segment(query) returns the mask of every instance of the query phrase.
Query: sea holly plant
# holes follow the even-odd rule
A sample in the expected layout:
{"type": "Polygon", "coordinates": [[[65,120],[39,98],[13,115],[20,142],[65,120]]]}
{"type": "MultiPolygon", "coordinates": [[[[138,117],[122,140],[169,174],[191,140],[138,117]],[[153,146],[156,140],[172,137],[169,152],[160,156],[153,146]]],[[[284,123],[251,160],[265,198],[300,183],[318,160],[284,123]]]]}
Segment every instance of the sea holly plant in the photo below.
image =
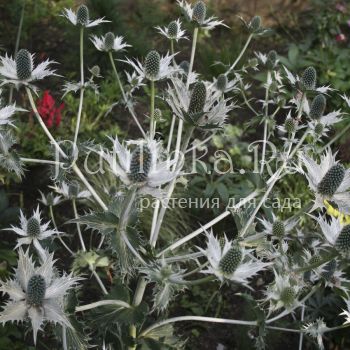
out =
{"type": "MultiPolygon", "coordinates": [[[[349,281],[345,272],[350,252],[350,171],[332,147],[336,136],[330,138],[332,126],[346,118],[346,111],[328,111],[327,101],[336,91],[328,86],[318,86],[317,71],[311,66],[301,72],[291,72],[281,64],[277,51],[249,53],[249,44],[269,32],[258,15],[243,22],[248,37],[240,53],[229,62],[222,62],[226,70],[206,81],[207,72],[196,71],[197,37],[221,25],[230,31],[224,22],[211,15],[205,2],[177,1],[184,19],[174,19],[166,27],[155,27],[155,35],[161,34],[168,43],[170,51],[162,52],[156,47],[143,58],[131,58],[127,53],[128,44],[117,33],[107,32],[101,36],[90,34],[91,44],[102,54],[108,55],[116,84],[121,92],[120,105],[133,121],[138,134],[135,138],[106,135],[106,142],[100,144],[84,138],[79,132],[86,88],[99,89],[93,78],[102,79],[104,74],[97,65],[92,67],[90,80],[85,79],[86,67],[83,43],[84,31],[108,21],[103,19],[91,20],[87,6],[83,4],[75,10],[66,9],[62,15],[80,31],[80,82],[62,82],[64,94],[80,91],[75,130],[70,140],[56,140],[41,117],[32,95],[39,92],[36,82],[57,74],[50,60],[39,62],[36,56],[23,47],[12,59],[11,52],[1,57],[0,77],[3,90],[13,84],[28,98],[22,107],[0,104],[0,166],[20,177],[28,176],[27,167],[33,162],[53,167],[51,182],[45,192],[41,187],[39,202],[21,211],[19,222],[5,229],[12,237],[19,258],[13,277],[1,282],[0,290],[7,298],[0,313],[0,323],[14,322],[33,332],[33,342],[38,344],[51,332],[59,349],[181,349],[187,346],[177,325],[183,322],[217,323],[245,327],[255,335],[255,348],[265,349],[267,332],[289,332],[299,335],[300,349],[306,338],[323,348],[324,334],[349,326],[349,281]],[[253,149],[257,159],[252,169],[241,169],[235,178],[246,190],[244,197],[233,184],[222,212],[209,221],[203,218],[201,224],[193,223],[194,231],[180,234],[183,219],[172,206],[179,188],[187,190],[196,169],[191,152],[206,146],[214,136],[238,121],[236,110],[245,111],[247,128],[254,126],[257,139],[246,155],[253,149]],[[217,294],[235,287],[256,310],[256,319],[239,319],[210,314],[172,316],[176,298],[195,286],[208,287],[217,294]],[[32,159],[19,154],[15,136],[17,112],[33,114],[48,140],[47,146],[52,152],[52,159],[32,159]],[[342,324],[328,324],[308,309],[316,293],[338,296],[343,306],[336,311],[342,324]],[[232,231],[222,232],[217,223],[232,219],[236,222],[232,231]],[[295,193],[289,183],[291,177],[309,188],[295,193]],[[136,114],[135,104],[145,102],[146,116],[136,114]],[[169,130],[159,127],[159,120],[170,115],[169,130]],[[163,229],[170,220],[175,221],[168,236],[163,229]],[[252,85],[264,99],[255,99],[250,91],[252,85]],[[181,44],[191,40],[191,51],[186,53],[181,44]],[[179,52],[188,56],[188,61],[178,62],[179,52]],[[264,79],[261,85],[255,80],[257,70],[264,79]],[[150,217],[149,224],[143,223],[146,208],[150,217]],[[67,269],[69,273],[59,271],[62,261],[67,269]],[[121,61],[127,63],[125,73],[120,69],[121,61]],[[58,216],[60,205],[64,206],[64,216],[58,216]],[[291,202],[302,194],[304,202],[291,202]],[[149,92],[146,100],[139,97],[149,92]],[[277,192],[281,198],[272,198],[277,192]]],[[[222,177],[226,175],[217,164],[209,168],[222,177]]],[[[219,181],[218,192],[225,197],[226,189],[219,181]]],[[[227,172],[236,173],[233,166],[227,172]]]]}

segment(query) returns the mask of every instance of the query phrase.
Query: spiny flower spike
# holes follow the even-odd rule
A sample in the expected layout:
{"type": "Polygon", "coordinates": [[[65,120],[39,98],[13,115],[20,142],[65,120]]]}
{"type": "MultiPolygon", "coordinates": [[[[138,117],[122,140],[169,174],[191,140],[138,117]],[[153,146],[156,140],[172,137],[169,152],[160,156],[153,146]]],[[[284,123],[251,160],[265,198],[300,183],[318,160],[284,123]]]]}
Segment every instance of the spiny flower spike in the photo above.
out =
{"type": "Polygon", "coordinates": [[[207,94],[206,85],[202,82],[198,82],[193,86],[188,112],[189,116],[196,122],[203,112],[206,100],[207,94]]]}
{"type": "Polygon", "coordinates": [[[225,92],[227,86],[228,80],[227,75],[225,74],[220,74],[217,78],[216,86],[218,90],[222,91],[220,92],[225,92]]]}
{"type": "Polygon", "coordinates": [[[326,107],[326,99],[324,95],[320,94],[313,99],[310,109],[310,113],[309,114],[310,118],[315,119],[319,119],[322,117],[326,107]]]}
{"type": "Polygon", "coordinates": [[[203,1],[199,1],[197,2],[196,2],[193,8],[193,12],[192,19],[193,19],[200,25],[202,25],[204,23],[206,16],[206,6],[204,2],[203,1]]]}
{"type": "Polygon", "coordinates": [[[336,192],[339,187],[342,183],[344,179],[345,175],[345,169],[343,165],[341,164],[336,164],[329,169],[322,179],[318,185],[318,192],[322,195],[329,197],[333,196],[336,192]]]}
{"type": "Polygon", "coordinates": [[[89,28],[89,27],[93,27],[106,22],[111,22],[103,19],[105,18],[100,18],[96,20],[91,21],[90,18],[89,14],[89,10],[87,6],[83,4],[83,5],[79,6],[76,12],[75,12],[70,9],[65,8],[62,14],[62,16],[68,19],[73,25],[77,25],[89,28]]]}
{"type": "Polygon", "coordinates": [[[292,118],[288,118],[285,120],[284,127],[288,134],[291,134],[296,131],[297,126],[298,122],[294,119],[292,118]]]}
{"type": "Polygon", "coordinates": [[[185,32],[181,27],[181,23],[179,19],[174,21],[170,22],[168,26],[162,28],[158,26],[156,28],[160,34],[166,37],[167,39],[172,40],[178,41],[181,39],[189,39],[185,36],[185,32]]]}
{"type": "Polygon", "coordinates": [[[347,226],[344,226],[339,235],[335,243],[335,246],[340,252],[345,253],[349,253],[350,251],[350,225],[345,225],[347,226]]]}
{"type": "Polygon", "coordinates": [[[285,233],[285,227],[283,222],[278,220],[274,222],[272,228],[272,234],[277,237],[284,237],[285,233]]]}
{"type": "Polygon", "coordinates": [[[130,180],[136,183],[141,183],[146,181],[148,175],[152,165],[152,155],[150,149],[146,146],[136,146],[136,149],[132,152],[131,156],[130,171],[129,176],[130,180]]]}
{"type": "Polygon", "coordinates": [[[296,292],[294,288],[290,287],[285,287],[287,288],[283,289],[280,296],[281,300],[286,307],[289,307],[293,305],[295,301],[296,297],[296,292]]]}
{"type": "Polygon", "coordinates": [[[152,50],[146,56],[144,65],[145,75],[149,80],[155,80],[159,74],[160,66],[160,59],[161,59],[159,54],[156,50],[152,50]]]}
{"type": "Polygon", "coordinates": [[[269,70],[271,70],[275,68],[277,63],[277,52],[274,50],[272,50],[268,53],[267,58],[267,66],[269,70]]]}
{"type": "Polygon", "coordinates": [[[108,32],[105,36],[104,39],[104,44],[107,51],[109,51],[113,49],[114,44],[115,36],[112,32],[108,32]]]}
{"type": "Polygon", "coordinates": [[[6,55],[0,57],[1,62],[0,65],[0,81],[2,81],[2,85],[7,84],[13,84],[17,88],[23,85],[31,87],[33,90],[37,90],[32,84],[34,81],[39,80],[51,75],[57,75],[54,70],[52,70],[48,67],[52,64],[57,62],[47,60],[42,62],[35,67],[33,63],[34,61],[34,55],[25,49],[20,49],[16,55],[15,59],[6,55]]]}
{"type": "Polygon", "coordinates": [[[317,75],[316,71],[314,67],[310,66],[311,67],[306,68],[302,75],[301,80],[301,88],[304,90],[314,90],[316,87],[316,83],[317,75]]]}
{"type": "Polygon", "coordinates": [[[261,28],[261,17],[259,16],[254,16],[250,22],[249,24],[249,28],[252,33],[254,33],[258,32],[261,28]]]}
{"type": "Polygon", "coordinates": [[[176,39],[177,36],[179,31],[179,27],[177,21],[173,21],[171,22],[170,22],[167,29],[168,29],[168,34],[170,39],[176,39]]]}
{"type": "Polygon", "coordinates": [[[233,246],[222,258],[220,261],[219,266],[224,276],[229,276],[233,274],[241,262],[242,260],[243,255],[241,249],[237,246],[233,246]]]}
{"type": "Polygon", "coordinates": [[[112,52],[110,51],[118,52],[126,50],[124,49],[126,48],[132,46],[124,42],[124,38],[121,36],[115,36],[113,32],[108,32],[103,36],[99,37],[95,35],[92,35],[90,39],[92,43],[93,43],[97,50],[107,52],[112,52]]]}

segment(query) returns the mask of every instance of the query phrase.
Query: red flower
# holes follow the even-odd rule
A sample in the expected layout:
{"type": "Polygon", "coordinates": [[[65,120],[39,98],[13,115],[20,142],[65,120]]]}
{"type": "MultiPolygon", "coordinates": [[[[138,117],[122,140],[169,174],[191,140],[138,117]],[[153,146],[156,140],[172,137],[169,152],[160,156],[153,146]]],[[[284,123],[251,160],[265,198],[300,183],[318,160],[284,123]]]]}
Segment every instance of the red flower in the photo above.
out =
{"type": "Polygon", "coordinates": [[[60,124],[61,120],[61,112],[64,107],[64,103],[63,103],[57,107],[56,106],[56,102],[55,100],[48,90],[45,90],[43,94],[42,98],[37,101],[37,109],[40,115],[47,127],[51,128],[54,124],[57,128],[60,124]]]}
{"type": "Polygon", "coordinates": [[[338,34],[337,34],[335,38],[336,41],[339,42],[345,42],[347,39],[347,37],[342,33],[338,34]]]}

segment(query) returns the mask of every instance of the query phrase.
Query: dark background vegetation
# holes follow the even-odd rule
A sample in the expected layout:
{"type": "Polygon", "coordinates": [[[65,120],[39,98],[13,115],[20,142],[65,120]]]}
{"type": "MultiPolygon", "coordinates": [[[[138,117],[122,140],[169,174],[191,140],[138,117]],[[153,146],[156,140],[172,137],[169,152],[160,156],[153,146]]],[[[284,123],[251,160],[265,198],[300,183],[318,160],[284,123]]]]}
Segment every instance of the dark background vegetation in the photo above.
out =
{"type": "MultiPolygon", "coordinates": [[[[223,72],[223,66],[212,64],[216,61],[232,63],[243,45],[247,34],[237,16],[249,19],[254,15],[262,16],[264,26],[273,28],[273,35],[254,41],[246,55],[247,59],[253,57],[255,51],[266,53],[273,48],[280,54],[280,61],[297,74],[310,64],[316,67],[322,85],[330,84],[344,93],[350,94],[350,26],[350,7],[346,2],[326,0],[216,0],[208,2],[209,12],[224,20],[230,29],[222,27],[200,36],[194,69],[209,79],[223,72]]],[[[35,52],[38,59],[50,58],[60,63],[57,71],[68,80],[79,80],[79,51],[78,29],[59,16],[65,6],[75,8],[82,2],[70,0],[25,0],[25,12],[20,47],[35,52]]],[[[88,30],[92,33],[101,34],[110,31],[122,36],[133,46],[128,51],[129,56],[141,58],[151,49],[155,48],[164,54],[168,50],[167,41],[155,31],[154,26],[164,25],[181,15],[175,1],[149,0],[92,0],[87,2],[93,18],[104,16],[113,22],[88,30]]],[[[85,68],[98,64],[105,79],[100,82],[101,96],[97,97],[91,92],[87,93],[83,115],[83,123],[80,136],[83,140],[96,139],[104,143],[107,135],[118,134],[122,137],[138,137],[137,129],[128,113],[121,107],[115,107],[109,115],[104,115],[112,103],[118,101],[120,94],[114,83],[107,56],[103,55],[94,48],[86,34],[85,41],[85,68]],[[94,123],[96,118],[100,118],[97,128],[94,123]]],[[[199,286],[180,295],[169,313],[173,315],[196,314],[241,319],[253,319],[255,315],[243,298],[235,294],[239,291],[233,288],[218,292],[215,286],[199,286]]],[[[50,181],[48,168],[40,166],[29,166],[23,183],[0,171],[0,229],[16,223],[19,207],[28,215],[37,206],[38,189],[45,192],[50,181]]],[[[188,339],[188,349],[215,349],[220,343],[228,349],[253,349],[255,333],[238,326],[214,325],[194,322],[177,326],[177,332],[188,339]]],[[[260,138],[261,129],[243,128],[251,116],[248,112],[234,110],[224,135],[215,137],[211,145],[212,150],[223,147],[229,151],[236,167],[251,165],[251,159],[246,157],[247,141],[260,138]]],[[[247,184],[239,177],[216,178],[198,174],[185,192],[189,196],[215,197],[220,196],[224,201],[228,194],[245,193],[247,184]]],[[[39,128],[28,114],[21,114],[17,134],[20,141],[19,153],[34,158],[48,158],[47,141],[39,128]]],[[[13,52],[23,1],[19,0],[8,1],[0,0],[0,49],[2,55],[13,52]]],[[[7,325],[0,328],[0,349],[31,349],[31,335],[16,326],[7,325]]],[[[74,131],[77,96],[69,95],[64,98],[65,105],[61,124],[50,131],[58,138],[70,138],[74,131]]],[[[1,231],[0,248],[0,277],[7,277],[16,263],[16,256],[12,250],[15,244],[14,235],[1,231]]],[[[316,296],[310,306],[317,316],[323,316],[331,326],[339,313],[339,301],[330,297],[322,300],[316,296]]],[[[297,349],[298,336],[271,331],[267,339],[267,349],[297,349]]],[[[208,209],[205,213],[194,210],[179,214],[185,223],[183,231],[208,220],[218,213],[208,209]]],[[[349,337],[346,330],[332,334],[327,340],[327,349],[349,349],[349,337]]],[[[39,88],[49,90],[60,104],[62,78],[52,78],[41,83],[39,88]]],[[[350,138],[347,133],[337,143],[343,162],[350,162],[350,138]]],[[[62,225],[70,218],[71,208],[64,204],[57,212],[59,222],[67,232],[74,231],[74,225],[62,225]]],[[[147,100],[147,90],[139,92],[138,116],[146,124],[147,100]]],[[[236,228],[233,220],[229,219],[215,227],[217,231],[224,231],[230,236],[235,236],[236,228]]],[[[38,349],[55,349],[56,344],[48,332],[39,340],[38,349]]],[[[190,41],[182,41],[178,61],[189,58],[190,41]]],[[[302,193],[306,185],[289,178],[288,189],[302,193]]],[[[63,253],[59,256],[61,268],[69,269],[73,262],[63,253]]],[[[28,107],[25,97],[20,90],[13,95],[19,105],[28,107]]],[[[336,97],[329,102],[329,108],[337,109],[345,106],[340,98],[336,97]]],[[[168,231],[175,231],[177,215],[168,215],[168,231]]],[[[99,292],[92,282],[87,293],[92,302],[99,292]]],[[[258,77],[253,81],[257,99],[261,96],[258,88],[262,85],[258,77]]],[[[256,281],[253,287],[257,289],[255,297],[262,297],[259,287],[262,281],[256,281]]],[[[151,219],[146,213],[144,218],[146,234],[151,219]]],[[[309,340],[305,340],[305,349],[314,349],[315,345],[309,340]]],[[[164,237],[173,237],[184,232],[165,232],[164,237]]],[[[159,126],[165,129],[169,126],[169,117],[159,126]]],[[[281,322],[280,326],[292,324],[290,319],[281,322]]],[[[101,277],[106,278],[107,271],[101,271],[101,277]]],[[[127,67],[119,63],[119,71],[127,67]]],[[[164,116],[169,116],[169,112],[164,108],[164,116]]],[[[72,246],[77,246],[78,242],[73,239],[72,246]]],[[[341,130],[344,124],[336,128],[341,130]]],[[[118,58],[123,59],[123,52],[118,58]]]]}

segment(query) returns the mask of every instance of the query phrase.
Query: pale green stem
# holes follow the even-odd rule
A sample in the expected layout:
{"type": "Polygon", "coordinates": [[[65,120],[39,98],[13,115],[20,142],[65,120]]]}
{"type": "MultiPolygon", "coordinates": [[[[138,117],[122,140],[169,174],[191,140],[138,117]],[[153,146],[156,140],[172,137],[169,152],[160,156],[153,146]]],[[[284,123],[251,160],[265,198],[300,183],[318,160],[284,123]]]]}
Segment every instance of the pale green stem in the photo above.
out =
{"type": "Polygon", "coordinates": [[[185,153],[186,154],[199,147],[205,144],[211,140],[216,134],[215,130],[211,135],[204,140],[199,142],[195,144],[191,147],[186,150],[185,153]]]}
{"type": "Polygon", "coordinates": [[[95,302],[81,306],[77,306],[75,309],[75,312],[81,312],[93,309],[98,307],[110,305],[116,306],[120,306],[122,308],[129,308],[132,306],[131,305],[121,300],[100,300],[102,301],[95,302]]]}
{"type": "Polygon", "coordinates": [[[67,343],[66,327],[64,324],[62,327],[62,336],[63,350],[68,350],[67,343]]]}
{"type": "Polygon", "coordinates": [[[82,26],[80,30],[80,76],[81,74],[80,81],[80,88],[81,86],[80,94],[80,98],[78,112],[76,125],[74,138],[73,147],[73,151],[75,148],[77,143],[80,126],[82,110],[83,105],[84,93],[84,57],[83,53],[84,49],[83,45],[84,39],[84,26],[82,26]]]}
{"type": "Polygon", "coordinates": [[[259,114],[250,103],[246,96],[246,94],[245,94],[243,85],[241,82],[241,87],[240,91],[243,97],[245,103],[252,112],[257,116],[259,115],[259,114]]]}
{"type": "MultiPolygon", "coordinates": [[[[299,338],[299,350],[302,350],[303,344],[303,339],[304,335],[303,332],[301,332],[299,338]]],[[[301,315],[301,324],[304,320],[305,310],[305,305],[302,306],[301,315]]]]}
{"type": "Polygon", "coordinates": [[[157,258],[165,254],[166,252],[175,250],[177,248],[192,239],[216,224],[231,214],[232,212],[233,211],[238,209],[249,201],[257,196],[260,192],[258,190],[254,190],[250,195],[243,199],[229,210],[227,210],[200,228],[198,229],[186,236],[176,242],[175,242],[157,254],[157,258]]]}
{"type": "MultiPolygon", "coordinates": [[[[59,239],[61,243],[69,253],[73,256],[75,256],[75,254],[66,244],[63,240],[60,235],[58,235],[58,239],[59,239]]],[[[53,207],[51,206],[49,206],[49,210],[51,218],[53,224],[56,229],[57,230],[58,230],[54,215],[53,211],[53,207]]]]}
{"type": "MultiPolygon", "coordinates": [[[[14,54],[14,56],[15,58],[19,48],[20,39],[22,31],[23,22],[25,10],[25,4],[26,0],[21,1],[23,2],[21,12],[20,19],[18,27],[16,40],[14,54]]],[[[11,83],[9,94],[9,102],[7,103],[12,104],[13,92],[14,87],[11,83]]]]}
{"type": "Polygon", "coordinates": [[[123,98],[124,102],[126,105],[136,124],[144,137],[146,137],[146,134],[141,125],[136,115],[132,105],[131,106],[131,102],[129,103],[122,84],[117,70],[114,61],[112,52],[109,52],[109,56],[112,67],[114,73],[123,98]]]}
{"type": "Polygon", "coordinates": [[[64,163],[62,163],[57,161],[47,160],[38,159],[26,158],[22,157],[19,159],[23,162],[30,163],[47,164],[54,165],[60,165],[64,163]]]}
{"type": "Polygon", "coordinates": [[[174,113],[172,116],[171,126],[170,127],[168,142],[167,147],[167,153],[170,153],[174,131],[175,124],[176,120],[176,117],[174,113]]]}
{"type": "MultiPolygon", "coordinates": [[[[77,221],[76,225],[80,242],[81,246],[83,251],[86,252],[86,249],[84,241],[82,235],[80,225],[77,221]]],[[[75,199],[72,199],[72,202],[74,214],[75,219],[79,219],[79,216],[77,210],[76,203],[75,199]]]]}
{"type": "Polygon", "coordinates": [[[238,63],[244,54],[250,43],[253,37],[253,34],[250,34],[248,37],[246,42],[244,46],[239,55],[235,61],[231,66],[229,70],[230,71],[232,71],[238,63]]]}
{"type": "Polygon", "coordinates": [[[262,174],[264,170],[265,162],[266,147],[267,139],[268,116],[268,108],[269,88],[269,82],[271,78],[271,74],[270,69],[267,74],[266,85],[265,96],[265,100],[264,119],[264,137],[262,155],[262,159],[261,163],[260,174],[262,174]]]}
{"type": "Polygon", "coordinates": [[[150,138],[153,139],[155,135],[155,122],[154,118],[155,102],[155,84],[154,80],[151,80],[150,83],[151,94],[150,95],[150,117],[150,138]]]}

